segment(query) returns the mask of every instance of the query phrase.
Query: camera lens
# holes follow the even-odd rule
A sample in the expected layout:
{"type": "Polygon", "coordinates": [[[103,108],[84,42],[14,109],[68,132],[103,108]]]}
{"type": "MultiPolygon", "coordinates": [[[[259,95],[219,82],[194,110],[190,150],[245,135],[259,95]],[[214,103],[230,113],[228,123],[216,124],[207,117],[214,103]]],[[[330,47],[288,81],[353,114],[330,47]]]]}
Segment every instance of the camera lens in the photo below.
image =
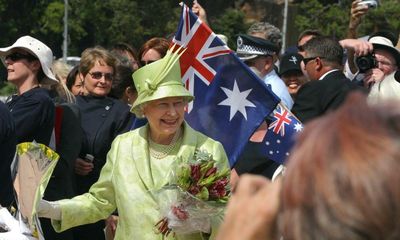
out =
{"type": "Polygon", "coordinates": [[[356,58],[356,64],[360,72],[363,73],[371,69],[376,67],[376,61],[374,55],[370,54],[370,55],[363,56],[356,58]]]}

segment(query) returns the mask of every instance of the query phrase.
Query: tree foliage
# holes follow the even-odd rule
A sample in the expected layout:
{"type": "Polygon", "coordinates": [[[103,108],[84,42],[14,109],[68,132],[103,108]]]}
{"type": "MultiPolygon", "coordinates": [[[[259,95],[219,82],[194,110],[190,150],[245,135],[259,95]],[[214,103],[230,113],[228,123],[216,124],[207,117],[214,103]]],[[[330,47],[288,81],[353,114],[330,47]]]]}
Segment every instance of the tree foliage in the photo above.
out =
{"type": "MultiPolygon", "coordinates": [[[[307,0],[299,4],[299,12],[296,18],[296,25],[299,29],[301,31],[308,29],[318,29],[326,35],[336,37],[340,39],[346,36],[349,20],[352,0],[342,0],[336,3],[324,4],[317,0],[307,0]]],[[[388,30],[396,32],[400,29],[400,5],[398,4],[398,0],[386,0],[384,1],[380,1],[381,5],[375,9],[370,9],[366,16],[365,15],[359,27],[359,35],[361,36],[368,35],[375,31],[382,30],[388,30]]]]}
{"type": "Polygon", "coordinates": [[[220,34],[224,34],[228,39],[228,44],[232,49],[236,49],[236,43],[235,39],[236,39],[235,35],[246,32],[249,26],[244,21],[244,14],[240,11],[232,8],[228,8],[217,18],[211,19],[211,25],[215,33],[220,34]]]}

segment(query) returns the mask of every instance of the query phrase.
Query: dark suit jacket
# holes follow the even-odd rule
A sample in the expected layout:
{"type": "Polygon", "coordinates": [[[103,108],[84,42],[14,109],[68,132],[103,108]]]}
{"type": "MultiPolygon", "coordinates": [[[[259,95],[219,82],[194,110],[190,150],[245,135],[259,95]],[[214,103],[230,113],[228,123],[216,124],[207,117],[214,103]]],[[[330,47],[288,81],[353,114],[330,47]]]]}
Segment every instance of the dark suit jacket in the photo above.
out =
{"type": "Polygon", "coordinates": [[[11,115],[7,107],[4,103],[0,102],[0,205],[7,207],[13,202],[14,198],[14,194],[10,167],[15,153],[16,147],[16,141],[15,128],[13,120],[11,115]]]}
{"type": "Polygon", "coordinates": [[[259,143],[255,142],[248,141],[242,153],[235,164],[234,167],[239,176],[245,173],[249,173],[254,174],[261,175],[269,179],[272,179],[273,175],[280,164],[267,158],[264,152],[265,147],[263,147],[264,142],[259,143]]]}
{"type": "Polygon", "coordinates": [[[293,106],[292,111],[303,123],[322,115],[329,110],[337,109],[344,101],[348,93],[354,90],[361,90],[361,88],[346,78],[342,71],[338,70],[330,73],[321,80],[317,80],[308,82],[301,87],[298,92],[293,106]]]}
{"type": "Polygon", "coordinates": [[[77,176],[78,192],[80,194],[86,192],[94,182],[96,182],[99,176],[101,169],[105,163],[107,154],[110,148],[112,142],[117,135],[128,131],[132,124],[134,116],[130,113],[128,105],[119,100],[113,99],[108,97],[78,96],[77,99],[77,104],[81,113],[81,124],[83,131],[83,141],[80,156],[83,158],[86,154],[90,154],[94,156],[94,169],[86,176],[77,176]]]}

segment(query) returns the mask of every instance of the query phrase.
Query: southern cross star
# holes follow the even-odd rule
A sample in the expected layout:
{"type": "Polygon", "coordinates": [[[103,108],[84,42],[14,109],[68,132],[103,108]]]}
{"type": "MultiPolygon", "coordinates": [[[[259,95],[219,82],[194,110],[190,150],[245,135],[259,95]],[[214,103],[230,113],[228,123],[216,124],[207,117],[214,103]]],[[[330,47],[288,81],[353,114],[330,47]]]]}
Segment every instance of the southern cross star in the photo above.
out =
{"type": "Polygon", "coordinates": [[[303,130],[303,128],[302,124],[298,123],[296,123],[294,127],[294,130],[295,128],[296,132],[299,132],[303,130]]]}
{"type": "Polygon", "coordinates": [[[221,88],[225,93],[228,97],[217,105],[222,105],[229,106],[230,108],[230,122],[235,115],[237,111],[238,112],[242,113],[242,114],[247,121],[247,115],[245,106],[246,107],[256,107],[253,103],[246,99],[252,90],[253,89],[244,90],[246,91],[241,92],[237,85],[236,81],[235,79],[233,90],[232,90],[222,87],[221,88]]]}

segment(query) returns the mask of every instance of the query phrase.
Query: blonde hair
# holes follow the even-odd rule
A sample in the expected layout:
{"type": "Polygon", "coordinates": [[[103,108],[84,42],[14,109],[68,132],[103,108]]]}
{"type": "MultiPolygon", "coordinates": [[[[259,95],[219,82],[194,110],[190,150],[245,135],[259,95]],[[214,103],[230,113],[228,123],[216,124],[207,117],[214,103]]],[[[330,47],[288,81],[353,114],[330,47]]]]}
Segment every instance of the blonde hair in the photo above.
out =
{"type": "Polygon", "coordinates": [[[79,72],[84,76],[86,76],[89,72],[95,65],[97,62],[101,65],[107,65],[113,68],[113,72],[115,73],[116,71],[116,67],[117,61],[116,59],[109,51],[102,47],[98,46],[97,46],[93,48],[89,48],[83,51],[80,62],[79,67],[79,72]]]}
{"type": "Polygon", "coordinates": [[[72,66],[71,66],[63,61],[64,60],[54,60],[52,64],[52,70],[56,78],[60,81],[65,81],[69,73],[72,68],[72,66]]]}

